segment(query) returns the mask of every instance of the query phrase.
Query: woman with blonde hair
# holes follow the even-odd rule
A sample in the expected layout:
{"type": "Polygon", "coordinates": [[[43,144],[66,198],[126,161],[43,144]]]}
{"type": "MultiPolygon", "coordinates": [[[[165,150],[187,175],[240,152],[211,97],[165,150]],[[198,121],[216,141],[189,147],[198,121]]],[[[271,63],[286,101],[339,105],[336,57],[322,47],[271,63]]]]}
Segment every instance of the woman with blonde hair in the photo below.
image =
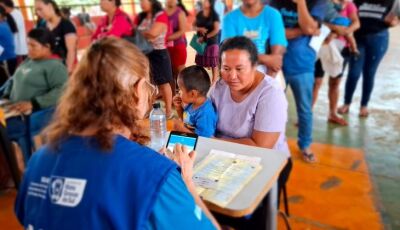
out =
{"type": "Polygon", "coordinates": [[[45,132],[48,142],[46,146],[33,155],[28,165],[16,203],[16,215],[25,228],[44,229],[187,229],[192,226],[198,229],[215,229],[217,225],[213,218],[196,193],[192,178],[192,170],[195,152],[190,153],[180,145],[176,147],[174,153],[181,168],[182,176],[179,172],[177,164],[143,145],[149,140],[139,124],[149,110],[155,90],[149,82],[149,64],[147,58],[133,45],[122,39],[108,37],[95,42],[84,55],[76,70],[69,80],[66,90],[59,103],[54,120],[45,132]]]}

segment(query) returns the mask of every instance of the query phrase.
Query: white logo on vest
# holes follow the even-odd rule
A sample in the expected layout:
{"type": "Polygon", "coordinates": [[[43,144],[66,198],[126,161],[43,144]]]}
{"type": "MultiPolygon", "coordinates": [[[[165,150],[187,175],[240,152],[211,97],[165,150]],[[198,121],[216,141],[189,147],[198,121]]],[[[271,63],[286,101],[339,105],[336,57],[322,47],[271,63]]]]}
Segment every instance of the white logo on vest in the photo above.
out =
{"type": "Polygon", "coordinates": [[[54,176],[50,178],[49,193],[50,199],[53,204],[70,207],[75,207],[81,202],[84,192],[87,180],[81,179],[62,177],[56,177],[54,176]]]}

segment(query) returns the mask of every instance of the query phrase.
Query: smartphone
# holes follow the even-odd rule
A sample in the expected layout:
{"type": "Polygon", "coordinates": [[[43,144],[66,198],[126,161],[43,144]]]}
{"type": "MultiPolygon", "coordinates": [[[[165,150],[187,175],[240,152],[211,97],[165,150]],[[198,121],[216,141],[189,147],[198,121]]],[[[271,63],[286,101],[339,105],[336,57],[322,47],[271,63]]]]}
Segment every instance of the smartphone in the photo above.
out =
{"type": "Polygon", "coordinates": [[[186,148],[190,151],[188,152],[195,150],[197,142],[198,136],[197,134],[192,133],[188,133],[175,131],[171,131],[168,140],[167,145],[166,145],[168,150],[173,151],[175,144],[180,144],[186,146],[186,148]]]}

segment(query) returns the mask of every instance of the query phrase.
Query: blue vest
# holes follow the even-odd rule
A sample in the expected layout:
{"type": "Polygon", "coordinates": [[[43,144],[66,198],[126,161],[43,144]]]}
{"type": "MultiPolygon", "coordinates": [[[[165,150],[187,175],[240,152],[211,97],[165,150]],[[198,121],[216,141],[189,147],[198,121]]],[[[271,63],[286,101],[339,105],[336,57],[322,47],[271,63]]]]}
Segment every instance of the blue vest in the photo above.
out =
{"type": "Polygon", "coordinates": [[[15,210],[18,218],[25,228],[29,229],[30,225],[35,229],[75,229],[142,229],[148,220],[161,187],[171,171],[177,168],[176,164],[150,149],[128,140],[121,136],[116,136],[113,148],[109,153],[100,151],[94,139],[72,136],[63,141],[59,148],[55,150],[45,147],[33,155],[29,163],[19,192],[17,197],[15,210]]]}

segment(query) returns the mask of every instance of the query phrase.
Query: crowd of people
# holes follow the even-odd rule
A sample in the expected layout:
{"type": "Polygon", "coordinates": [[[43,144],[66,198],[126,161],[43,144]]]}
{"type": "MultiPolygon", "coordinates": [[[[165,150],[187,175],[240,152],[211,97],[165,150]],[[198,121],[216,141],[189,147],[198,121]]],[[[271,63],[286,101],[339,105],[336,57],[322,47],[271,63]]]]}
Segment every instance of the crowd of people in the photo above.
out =
{"type": "MultiPolygon", "coordinates": [[[[177,144],[173,154],[160,154],[144,146],[149,141],[148,132],[139,121],[146,118],[154,98],[162,99],[167,119],[173,119],[175,130],[247,145],[279,150],[288,160],[278,179],[279,192],[287,182],[292,168],[292,161],[285,134],[288,117],[288,104],[284,89],[277,78],[279,72],[283,73],[286,84],[292,90],[297,109],[298,147],[304,160],[311,163],[317,161],[312,151],[313,109],[324,75],[329,74],[329,110],[328,121],[340,125],[347,125],[347,121],[338,114],[348,113],[359,78],[363,76],[360,117],[368,117],[368,106],[377,69],[388,48],[390,27],[398,25],[400,13],[400,0],[272,0],[264,2],[260,0],[244,0],[241,6],[229,12],[221,0],[203,0],[195,14],[193,26],[196,48],[195,65],[187,66],[187,19],[190,15],[181,0],[167,0],[164,8],[158,0],[140,0],[142,11],[134,17],[121,10],[121,0],[100,0],[100,8],[105,14],[93,31],[91,45],[86,50],[81,60],[77,59],[77,32],[66,11],[62,12],[54,0],[35,0],[34,4],[40,23],[26,34],[22,15],[11,0],[0,0],[0,41],[1,83],[0,96],[7,101],[6,109],[20,115],[7,117],[7,134],[21,147],[27,167],[16,205],[16,216],[26,228],[58,229],[60,221],[65,229],[81,227],[99,229],[171,228],[175,229],[191,227],[205,229],[219,228],[219,222],[227,218],[220,217],[216,220],[197,195],[192,178],[195,152],[189,152],[183,147],[177,144]],[[322,26],[329,28],[330,32],[322,44],[339,58],[339,70],[332,71],[332,61],[310,45],[313,38],[321,35],[322,26]],[[59,186],[64,184],[76,187],[79,199],[69,203],[62,199],[59,186]],[[42,131],[47,144],[32,156],[32,137],[42,131]],[[337,109],[340,82],[348,65],[348,72],[345,85],[344,104],[337,109]],[[129,37],[142,37],[141,44],[132,45],[129,37]],[[49,199],[37,190],[48,185],[49,199]],[[151,47],[145,52],[141,45],[151,47]],[[77,221],[62,221],[70,217],[77,221]]],[[[263,226],[258,216],[265,207],[259,206],[253,214],[242,219],[242,226],[263,226]]],[[[82,24],[89,23],[85,16],[82,24]]]]}

